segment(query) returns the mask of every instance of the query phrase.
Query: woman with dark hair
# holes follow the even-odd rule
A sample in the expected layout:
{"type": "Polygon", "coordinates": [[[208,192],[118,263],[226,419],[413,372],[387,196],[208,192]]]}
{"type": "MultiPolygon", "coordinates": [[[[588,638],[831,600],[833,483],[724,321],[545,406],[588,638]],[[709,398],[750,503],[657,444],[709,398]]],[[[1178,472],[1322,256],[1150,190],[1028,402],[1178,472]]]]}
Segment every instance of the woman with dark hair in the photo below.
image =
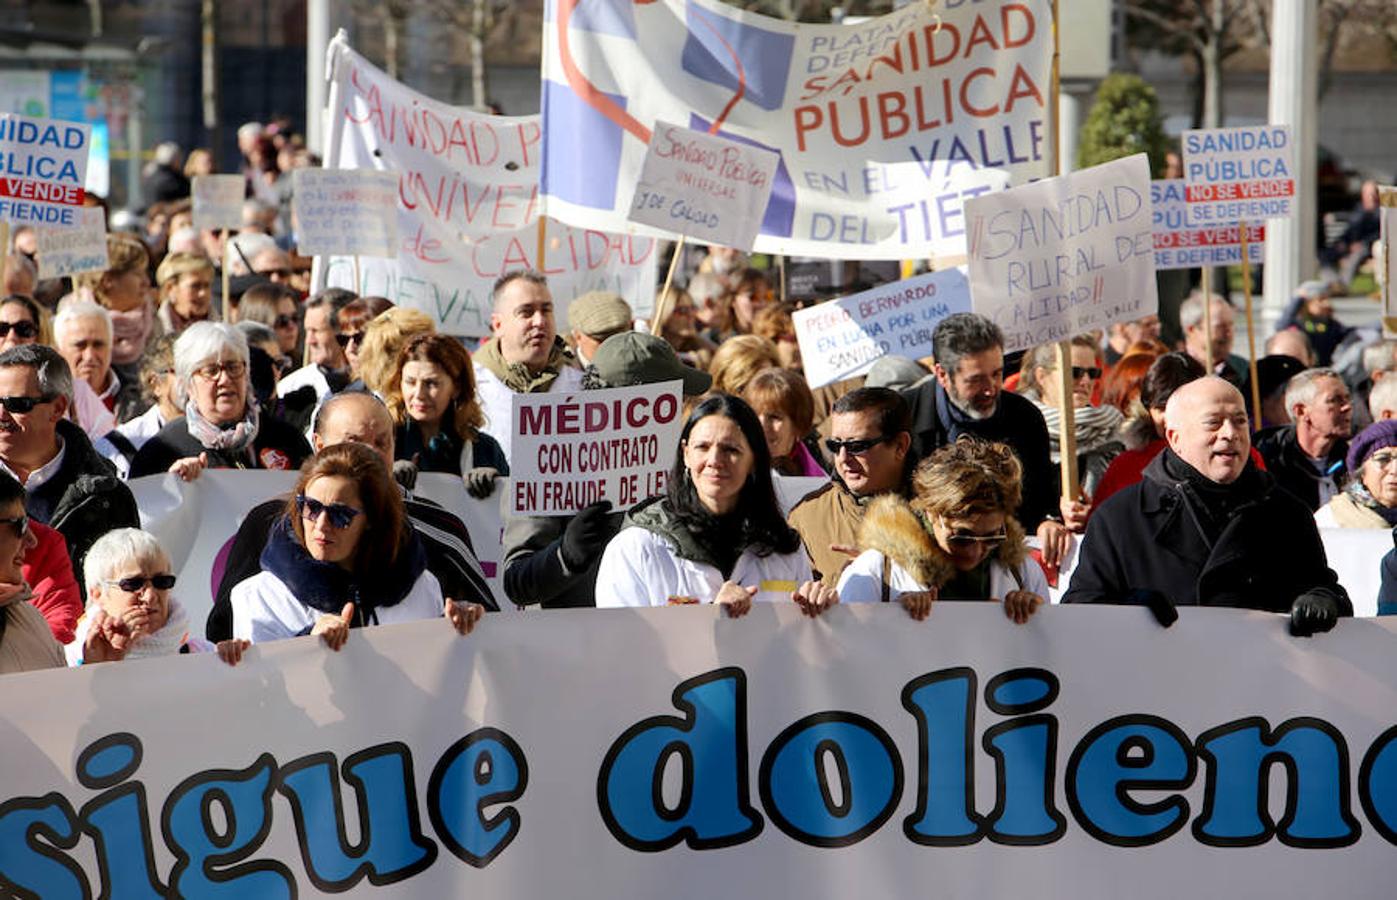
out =
{"type": "Polygon", "coordinates": [[[790,598],[812,617],[839,600],[830,587],[812,580],[812,570],[799,536],[783,519],[772,485],[766,439],[757,416],[743,400],[722,394],[707,398],[695,408],[682,429],[680,446],[664,495],[637,506],[627,514],[620,533],[606,547],[599,566],[595,591],[597,607],[654,606],[713,602],[727,607],[730,617],[745,615],[754,599],[776,601],[790,598]]]}
{"type": "Polygon", "coordinates": [[[309,634],[323,636],[331,649],[340,650],[351,627],[431,619],[446,614],[460,633],[467,634],[483,612],[481,605],[444,600],[439,583],[427,568],[426,552],[405,515],[401,494],[378,454],[363,444],[351,442],[329,446],[306,462],[283,516],[275,523],[261,558],[263,571],[232,588],[233,636],[256,643],[309,634]]]}
{"type": "Polygon", "coordinates": [[[396,437],[396,458],[414,462],[420,471],[446,473],[463,476],[468,491],[477,498],[491,494],[496,477],[509,474],[509,466],[499,443],[481,430],[485,418],[476,395],[474,374],[469,352],[455,339],[446,335],[424,334],[411,338],[399,352],[396,378],[391,381],[386,402],[397,426],[396,437]]]}

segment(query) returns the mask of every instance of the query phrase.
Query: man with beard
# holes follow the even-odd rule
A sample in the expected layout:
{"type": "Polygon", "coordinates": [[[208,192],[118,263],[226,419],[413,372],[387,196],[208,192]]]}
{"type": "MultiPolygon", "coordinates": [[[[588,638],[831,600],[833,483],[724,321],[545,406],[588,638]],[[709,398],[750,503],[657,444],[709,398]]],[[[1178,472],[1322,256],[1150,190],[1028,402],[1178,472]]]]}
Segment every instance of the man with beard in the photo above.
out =
{"type": "Polygon", "coordinates": [[[1284,403],[1292,422],[1257,434],[1257,448],[1277,482],[1314,512],[1325,505],[1339,491],[1345,472],[1345,461],[1351,435],[1353,406],[1348,388],[1335,370],[1328,368],[1311,368],[1295,375],[1286,383],[1284,403]]]}
{"type": "Polygon", "coordinates": [[[1142,481],[1111,496],[1091,517],[1081,554],[1063,603],[1146,604],[1163,626],[1173,623],[1178,605],[1244,608],[1290,614],[1292,635],[1306,636],[1331,629],[1339,616],[1352,615],[1352,604],[1328,564],[1312,513],[1251,461],[1248,422],[1241,392],[1218,376],[1206,376],[1176,390],[1165,410],[1167,448],[1146,466],[1142,481]]]}
{"type": "Polygon", "coordinates": [[[511,410],[513,394],[577,391],[581,383],[581,371],[571,365],[572,355],[556,331],[553,301],[544,275],[531,270],[515,270],[500,276],[493,289],[492,336],[474,355],[475,388],[485,416],[483,431],[498,441],[508,460],[511,449],[511,410]]]}
{"type": "Polygon", "coordinates": [[[1056,481],[1049,451],[1049,440],[1044,418],[1029,399],[1003,390],[1003,335],[998,326],[984,316],[962,312],[943,319],[933,332],[934,379],[902,391],[911,411],[912,452],[919,459],[964,435],[1007,444],[1017,453],[1024,470],[1023,501],[1017,516],[1026,531],[1040,539],[1045,564],[1056,567],[1072,543],[1069,527],[1083,526],[1088,509],[1083,503],[1057,503],[1056,481]],[[1060,513],[1067,521],[1055,519],[1060,513]]]}

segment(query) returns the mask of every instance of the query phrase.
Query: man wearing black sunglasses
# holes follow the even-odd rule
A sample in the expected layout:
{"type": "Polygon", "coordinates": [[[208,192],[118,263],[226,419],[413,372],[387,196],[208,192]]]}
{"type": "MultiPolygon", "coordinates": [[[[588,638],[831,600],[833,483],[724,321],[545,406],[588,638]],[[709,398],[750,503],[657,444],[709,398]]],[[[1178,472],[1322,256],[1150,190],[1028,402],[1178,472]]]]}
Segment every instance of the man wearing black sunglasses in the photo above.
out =
{"type": "Polygon", "coordinates": [[[0,464],[26,488],[28,514],[37,521],[55,527],[66,539],[73,569],[82,589],[82,561],[91,545],[108,530],[119,527],[139,527],[139,513],[129,488],[117,477],[113,465],[96,452],[84,431],[65,417],[72,400],[73,382],[71,371],[59,352],[42,344],[22,345],[0,353],[0,464]]]}
{"type": "Polygon", "coordinates": [[[856,550],[857,535],[868,501],[877,496],[906,489],[914,462],[910,450],[909,413],[905,400],[896,392],[886,388],[859,388],[843,396],[831,407],[831,436],[824,445],[834,465],[835,474],[830,482],[803,498],[790,512],[788,523],[800,533],[815,572],[832,587],[856,550]]]}

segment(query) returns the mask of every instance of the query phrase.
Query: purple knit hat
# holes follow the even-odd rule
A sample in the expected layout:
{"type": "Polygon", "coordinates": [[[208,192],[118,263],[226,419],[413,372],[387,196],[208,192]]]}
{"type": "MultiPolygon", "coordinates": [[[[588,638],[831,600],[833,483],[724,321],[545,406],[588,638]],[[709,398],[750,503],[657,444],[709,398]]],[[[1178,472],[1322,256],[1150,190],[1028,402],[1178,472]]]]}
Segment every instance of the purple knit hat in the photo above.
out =
{"type": "Polygon", "coordinates": [[[1354,473],[1375,452],[1384,448],[1397,446],[1397,419],[1389,419],[1376,422],[1366,428],[1352,439],[1346,458],[1347,472],[1354,473]]]}

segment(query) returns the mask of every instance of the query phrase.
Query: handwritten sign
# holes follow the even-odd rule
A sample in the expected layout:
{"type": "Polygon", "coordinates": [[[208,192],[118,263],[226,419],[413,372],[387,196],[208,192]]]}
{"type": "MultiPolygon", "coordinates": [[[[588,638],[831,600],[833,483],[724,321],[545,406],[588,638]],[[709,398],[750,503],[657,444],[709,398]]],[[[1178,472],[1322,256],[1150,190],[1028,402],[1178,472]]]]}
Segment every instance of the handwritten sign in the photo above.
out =
{"type": "Polygon", "coordinates": [[[1290,126],[1265,125],[1237,128],[1185,131],[1183,138],[1183,162],[1187,188],[1186,197],[1194,222],[1201,225],[1290,217],[1295,214],[1295,162],[1290,126]]]}
{"type": "Polygon", "coordinates": [[[77,227],[85,196],[84,186],[92,131],[91,126],[72,122],[0,113],[0,220],[52,228],[77,227]]]}
{"type": "Polygon", "coordinates": [[[191,187],[193,227],[202,230],[214,230],[226,228],[239,228],[242,224],[242,209],[247,185],[241,175],[207,175],[193,177],[191,187]]]}
{"type": "Polygon", "coordinates": [[[658,384],[561,394],[517,394],[513,395],[510,508],[515,515],[570,515],[600,500],[609,500],[620,510],[663,491],[682,427],[682,381],[658,384]]]}
{"type": "Polygon", "coordinates": [[[78,221],[76,227],[64,229],[47,227],[36,229],[38,270],[40,279],[57,278],[80,273],[105,270],[110,265],[107,246],[106,214],[102,207],[85,207],[78,210],[78,221]]]}
{"type": "MultiPolygon", "coordinates": [[[[1186,200],[1186,181],[1181,178],[1151,181],[1154,231],[1155,267],[1161,270],[1236,265],[1241,263],[1241,224],[1194,225],[1189,214],[1189,205],[1186,200]]],[[[1265,225],[1257,223],[1247,225],[1249,259],[1254,266],[1264,262],[1265,225]]]]}
{"type": "Polygon", "coordinates": [[[865,374],[879,358],[890,355],[916,359],[932,355],[932,334],[939,321],[952,314],[972,311],[968,281],[962,269],[950,269],[884,285],[868,291],[794,312],[793,317],[807,381],[812,388],[865,374]]]}
{"type": "Polygon", "coordinates": [[[628,217],[630,221],[651,225],[665,231],[746,250],[754,246],[781,156],[772,150],[672,124],[657,121],[645,156],[628,217]]]}
{"type": "Polygon", "coordinates": [[[1153,261],[1153,242],[1149,163],[1144,153],[1012,190],[971,199],[966,206],[970,230],[969,278],[975,311],[994,320],[1005,331],[1005,351],[1017,351],[1156,313],[1158,303],[1153,261]]]}
{"type": "Polygon", "coordinates": [[[398,174],[391,172],[362,169],[335,170],[317,169],[297,169],[293,175],[293,210],[296,220],[296,233],[299,252],[308,256],[335,254],[386,257],[396,257],[398,240],[396,203],[398,194],[398,174]]]}

